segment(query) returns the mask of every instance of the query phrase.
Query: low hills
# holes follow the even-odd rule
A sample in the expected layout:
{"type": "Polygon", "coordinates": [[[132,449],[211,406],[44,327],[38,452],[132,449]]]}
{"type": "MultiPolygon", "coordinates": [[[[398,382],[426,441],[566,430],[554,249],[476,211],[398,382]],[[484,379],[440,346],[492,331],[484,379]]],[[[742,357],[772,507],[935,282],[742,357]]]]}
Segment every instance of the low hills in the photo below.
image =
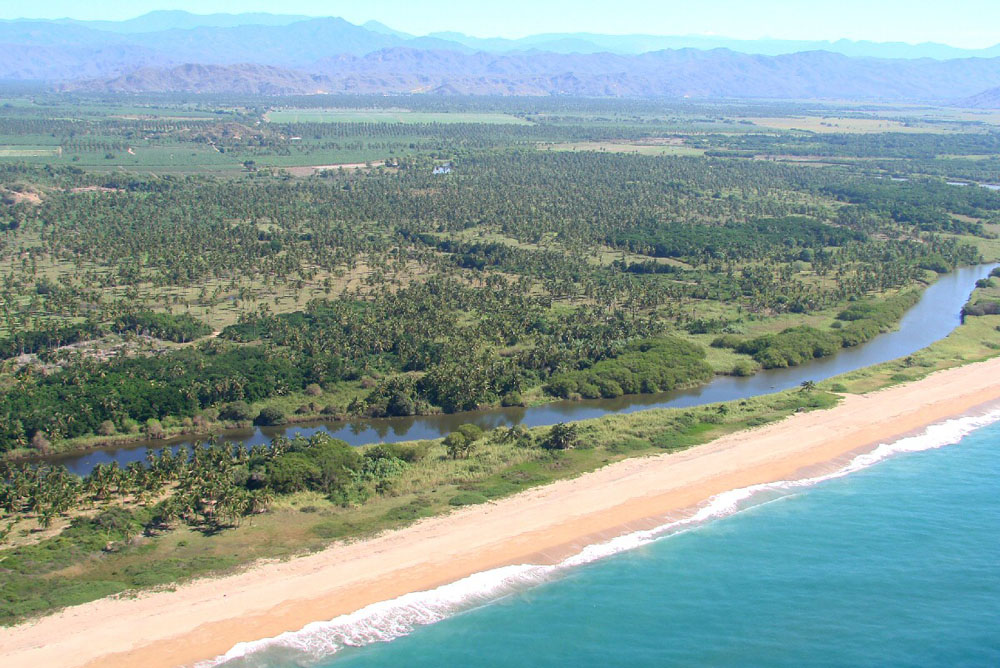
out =
{"type": "Polygon", "coordinates": [[[1000,86],[1000,47],[968,52],[938,44],[906,45],[840,41],[834,42],[746,41],[704,37],[661,37],[642,35],[550,34],[515,40],[474,38],[458,33],[409,34],[374,21],[359,26],[342,19],[262,14],[218,14],[199,16],[182,12],[155,12],[129,21],[109,22],[16,20],[0,22],[0,80],[46,82],[62,90],[100,92],[195,92],[277,94],[329,92],[681,97],[839,99],[884,101],[945,102],[968,99],[976,105],[993,103],[975,96],[1000,86]]]}
{"type": "Polygon", "coordinates": [[[612,54],[557,54],[549,53],[493,54],[391,47],[361,56],[348,54],[322,59],[304,68],[286,68],[256,64],[149,66],[111,78],[93,78],[64,84],[62,89],[95,92],[235,92],[268,94],[355,93],[431,93],[454,94],[695,97],[700,98],[845,99],[945,101],[968,98],[984,90],[1000,86],[1000,59],[966,59],[946,61],[857,59],[826,52],[810,52],[773,57],[735,53],[724,49],[662,51],[632,56],[612,54]]]}
{"type": "Polygon", "coordinates": [[[971,108],[1000,109],[1000,87],[996,87],[985,91],[960,101],[959,106],[971,108]]]}

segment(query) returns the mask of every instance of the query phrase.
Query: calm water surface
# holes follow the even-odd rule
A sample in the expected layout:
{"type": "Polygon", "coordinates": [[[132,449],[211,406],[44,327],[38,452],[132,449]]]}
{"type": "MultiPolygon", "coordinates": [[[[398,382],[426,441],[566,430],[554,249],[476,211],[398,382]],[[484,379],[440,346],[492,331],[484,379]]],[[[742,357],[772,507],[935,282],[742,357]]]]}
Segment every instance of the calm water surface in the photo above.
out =
{"type": "MultiPolygon", "coordinates": [[[[818,381],[861,368],[909,355],[947,336],[961,323],[960,311],[969,298],[976,281],[988,275],[995,264],[962,268],[940,278],[924,292],[921,301],[904,316],[898,330],[880,335],[866,344],[797,367],[764,371],[748,378],[718,376],[705,385],[677,392],[648,395],[633,395],[607,400],[562,401],[529,408],[503,408],[455,414],[336,422],[304,423],[280,427],[225,432],[225,439],[250,445],[265,444],[277,436],[309,435],[325,432],[352,445],[439,438],[453,431],[461,424],[474,423],[485,429],[521,424],[528,427],[545,426],[567,421],[594,418],[613,413],[629,413],[655,408],[688,407],[767,394],[795,387],[805,380],[818,381]]],[[[52,458],[53,462],[64,464],[74,473],[85,475],[97,464],[115,461],[124,466],[133,461],[143,461],[148,449],[162,449],[165,442],[152,441],[126,447],[95,450],[83,454],[52,458]]],[[[190,447],[193,441],[187,440],[171,444],[174,449],[190,447]]]]}

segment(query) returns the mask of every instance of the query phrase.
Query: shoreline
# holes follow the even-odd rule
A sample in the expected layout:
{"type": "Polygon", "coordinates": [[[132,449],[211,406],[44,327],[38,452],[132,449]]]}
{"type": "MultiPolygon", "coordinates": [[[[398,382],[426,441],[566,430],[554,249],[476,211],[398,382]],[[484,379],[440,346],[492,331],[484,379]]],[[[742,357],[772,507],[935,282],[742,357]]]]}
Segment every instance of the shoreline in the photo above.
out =
{"type": "Polygon", "coordinates": [[[679,452],[624,460],[571,480],[563,480],[491,503],[462,509],[357,543],[336,544],[320,552],[282,562],[260,564],[237,574],[191,582],[171,591],[143,593],[134,598],[102,599],[4,630],[0,637],[0,655],[7,666],[182,666],[222,655],[236,644],[275,636],[413,592],[429,590],[493,568],[526,563],[555,564],[586,546],[687,516],[716,494],[764,483],[800,479],[839,468],[848,459],[947,419],[958,417],[1000,400],[1000,357],[986,361],[937,372],[921,380],[863,395],[849,395],[833,409],[797,414],[774,424],[725,436],[710,443],[679,452]]]}

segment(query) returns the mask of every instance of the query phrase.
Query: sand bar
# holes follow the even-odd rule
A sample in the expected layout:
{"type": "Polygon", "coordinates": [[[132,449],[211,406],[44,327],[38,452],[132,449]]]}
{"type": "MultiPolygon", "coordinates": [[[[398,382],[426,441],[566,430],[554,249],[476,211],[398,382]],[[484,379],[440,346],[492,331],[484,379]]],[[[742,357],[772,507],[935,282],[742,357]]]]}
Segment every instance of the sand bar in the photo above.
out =
{"type": "Polygon", "coordinates": [[[0,631],[0,659],[6,668],[57,666],[65,668],[83,666],[156,668],[191,664],[223,653],[239,642],[267,638],[410,592],[431,589],[480,571],[516,563],[555,563],[589,543],[660,522],[664,516],[676,516],[722,491],[796,477],[844,462],[845,457],[920,428],[1000,400],[1000,362],[999,358],[933,374],[923,380],[861,396],[850,395],[835,409],[795,415],[779,423],[736,434],[679,453],[627,460],[572,480],[561,481],[493,503],[464,509],[359,543],[334,546],[318,553],[285,562],[263,564],[232,576],[195,581],[173,591],[145,594],[133,599],[106,599],[70,608],[30,623],[0,631]]]}

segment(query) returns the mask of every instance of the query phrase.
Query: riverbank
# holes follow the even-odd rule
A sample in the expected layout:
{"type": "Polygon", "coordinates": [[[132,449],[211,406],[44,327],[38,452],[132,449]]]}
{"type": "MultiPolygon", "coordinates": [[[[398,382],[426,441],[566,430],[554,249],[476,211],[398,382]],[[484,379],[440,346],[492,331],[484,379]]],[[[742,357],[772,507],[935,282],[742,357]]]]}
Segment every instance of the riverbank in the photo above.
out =
{"type": "Polygon", "coordinates": [[[409,527],[286,562],[263,564],[241,574],[195,582],[171,591],[95,601],[5,631],[0,640],[0,653],[8,666],[171,666],[187,664],[223,653],[237,643],[272,636],[410,592],[433,588],[475,573],[514,563],[553,563],[594,542],[643,527],[662,524],[665,517],[681,517],[712,496],[728,490],[807,475],[835,467],[846,458],[907,433],[1000,400],[1000,357],[936,373],[921,380],[866,395],[848,395],[837,408],[794,415],[776,424],[723,437],[711,443],[676,453],[623,461],[571,480],[564,480],[496,502],[425,520],[409,527]]]}
{"type": "MultiPolygon", "coordinates": [[[[923,294],[919,303],[904,315],[897,328],[860,345],[841,349],[836,355],[813,360],[799,366],[761,371],[749,377],[718,375],[709,383],[667,393],[628,395],[612,399],[569,401],[525,395],[527,406],[394,418],[358,418],[347,420],[318,420],[312,415],[294,415],[291,403],[282,407],[293,419],[285,426],[219,431],[217,437],[251,446],[267,444],[275,437],[324,432],[355,446],[373,443],[440,439],[467,422],[487,430],[513,424],[534,427],[656,408],[689,407],[754,397],[792,388],[806,381],[819,381],[906,357],[956,337],[951,335],[961,322],[960,312],[979,279],[989,274],[992,264],[961,268],[932,284],[923,294]]],[[[51,456],[48,461],[66,466],[72,472],[84,476],[97,464],[116,462],[123,468],[133,461],[144,461],[147,450],[168,447],[185,447],[197,440],[190,435],[155,441],[118,442],[110,449],[100,448],[95,436],[86,442],[87,448],[51,456]]],[[[883,382],[900,382],[900,378],[912,379],[916,372],[953,365],[950,360],[970,361],[992,355],[992,350],[981,351],[983,335],[977,332],[972,338],[959,336],[969,349],[959,349],[945,359],[919,364],[915,369],[905,369],[894,379],[885,378],[883,382]]],[[[701,343],[707,347],[715,335],[706,335],[701,343]]],[[[708,347],[713,356],[721,350],[708,347]]],[[[725,359],[736,355],[727,349],[725,359]]],[[[871,382],[860,391],[873,389],[871,382]]],[[[852,385],[850,391],[860,390],[852,385]]]]}

